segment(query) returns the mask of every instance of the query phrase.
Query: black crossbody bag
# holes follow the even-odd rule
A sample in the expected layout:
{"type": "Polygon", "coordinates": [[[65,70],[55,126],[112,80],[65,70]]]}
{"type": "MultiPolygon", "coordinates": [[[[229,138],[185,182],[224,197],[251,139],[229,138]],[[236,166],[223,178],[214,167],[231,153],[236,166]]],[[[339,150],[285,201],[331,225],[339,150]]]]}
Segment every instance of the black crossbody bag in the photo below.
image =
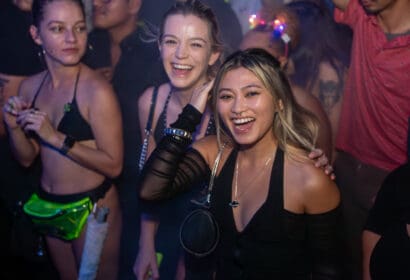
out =
{"type": "Polygon", "coordinates": [[[195,200],[190,201],[199,207],[188,214],[185,218],[180,228],[180,243],[185,251],[197,257],[204,257],[212,253],[219,243],[220,236],[218,223],[213,215],[209,210],[212,190],[216,173],[224,147],[223,145],[218,153],[213,166],[205,200],[202,203],[195,200]]]}

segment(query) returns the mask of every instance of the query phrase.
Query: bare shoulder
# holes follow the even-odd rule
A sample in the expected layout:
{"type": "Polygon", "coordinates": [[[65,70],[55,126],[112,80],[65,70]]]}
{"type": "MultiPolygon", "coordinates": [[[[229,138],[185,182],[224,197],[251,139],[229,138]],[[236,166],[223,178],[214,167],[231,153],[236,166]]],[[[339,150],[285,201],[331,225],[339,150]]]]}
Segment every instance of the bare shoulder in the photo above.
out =
{"type": "MultiPolygon", "coordinates": [[[[147,122],[150,109],[151,109],[151,105],[155,87],[148,87],[140,96],[138,100],[138,112],[140,121],[143,125],[147,122]]],[[[155,127],[156,122],[160,112],[160,108],[162,108],[169,90],[168,91],[169,85],[166,83],[159,86],[157,90],[158,90],[157,96],[155,104],[154,114],[154,118],[153,127],[155,127]]]]}
{"type": "MultiPolygon", "coordinates": [[[[148,111],[151,103],[155,87],[148,87],[140,96],[138,100],[138,106],[139,110],[141,110],[148,111]]],[[[168,85],[166,82],[165,84],[163,84],[158,87],[157,104],[163,99],[166,98],[168,85]]]]}
{"type": "Polygon", "coordinates": [[[38,89],[40,88],[43,81],[48,72],[44,71],[39,73],[38,73],[27,78],[22,81],[19,88],[19,95],[24,98],[28,100],[30,103],[33,99],[38,89]]]}
{"type": "Polygon", "coordinates": [[[285,161],[285,179],[292,191],[297,192],[304,209],[304,212],[312,214],[324,213],[337,207],[340,202],[340,195],[336,185],[324,171],[320,168],[315,167],[314,161],[309,159],[305,153],[301,151],[294,151],[291,155],[287,154],[285,161]]]}
{"type": "Polygon", "coordinates": [[[207,136],[200,139],[196,141],[192,144],[192,147],[200,153],[204,158],[207,162],[208,164],[214,161],[218,153],[218,145],[216,136],[212,135],[211,136],[207,136]]]}
{"type": "Polygon", "coordinates": [[[111,84],[101,75],[97,72],[89,68],[88,66],[82,65],[80,77],[81,86],[84,91],[88,97],[95,98],[96,95],[100,97],[102,94],[106,94],[110,95],[114,94],[111,84]]]}
{"type": "Polygon", "coordinates": [[[138,99],[138,112],[140,120],[144,119],[143,123],[145,123],[147,118],[150,107],[151,102],[154,89],[154,87],[149,87],[142,93],[138,99]]]}
{"type": "Polygon", "coordinates": [[[140,96],[138,102],[139,109],[143,109],[148,104],[149,104],[152,99],[153,91],[154,91],[154,87],[148,87],[148,88],[144,90],[140,96]]]}
{"type": "Polygon", "coordinates": [[[81,69],[80,79],[77,91],[77,95],[76,99],[82,113],[86,116],[90,114],[90,113],[94,115],[96,120],[98,115],[104,114],[108,116],[119,115],[120,110],[117,98],[113,89],[111,85],[104,77],[93,70],[84,65],[83,65],[81,69]]]}
{"type": "MultiPolygon", "coordinates": [[[[210,167],[211,169],[213,165],[220,149],[219,145],[218,144],[217,138],[214,134],[209,136],[203,137],[203,138],[194,142],[192,146],[195,149],[202,155],[210,167]]],[[[229,145],[224,145],[223,152],[222,151],[221,161],[219,166],[219,170],[224,164],[229,155],[233,148],[229,145]]]]}

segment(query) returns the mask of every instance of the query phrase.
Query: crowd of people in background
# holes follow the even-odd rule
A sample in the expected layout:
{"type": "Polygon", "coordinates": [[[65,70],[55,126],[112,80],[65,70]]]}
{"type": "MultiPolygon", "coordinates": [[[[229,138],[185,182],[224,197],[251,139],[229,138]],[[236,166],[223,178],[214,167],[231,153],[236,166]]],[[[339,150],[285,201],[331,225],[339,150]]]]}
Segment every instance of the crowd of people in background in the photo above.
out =
{"type": "Polygon", "coordinates": [[[87,224],[76,239],[64,240],[52,234],[41,234],[25,213],[24,206],[34,193],[48,202],[69,204],[84,197],[91,197],[94,208],[109,207],[107,236],[102,250],[97,279],[290,279],[409,279],[410,247],[410,194],[408,168],[410,102],[410,2],[405,0],[149,0],[4,0],[0,5],[0,220],[0,278],[78,279],[87,224]],[[202,259],[185,252],[179,242],[180,225],[192,206],[190,202],[208,182],[218,152],[222,154],[210,210],[220,225],[221,238],[215,253],[202,259]],[[274,231],[275,226],[285,226],[285,231],[274,231]],[[283,249],[287,254],[274,254],[283,249]]]}

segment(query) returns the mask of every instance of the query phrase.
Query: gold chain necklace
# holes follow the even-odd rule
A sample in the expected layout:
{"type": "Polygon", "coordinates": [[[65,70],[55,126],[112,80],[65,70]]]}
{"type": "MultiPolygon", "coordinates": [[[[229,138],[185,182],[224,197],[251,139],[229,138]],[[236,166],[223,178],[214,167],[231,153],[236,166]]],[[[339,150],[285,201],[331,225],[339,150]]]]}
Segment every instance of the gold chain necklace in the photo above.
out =
{"type": "MultiPolygon", "coordinates": [[[[234,198],[229,204],[230,207],[235,208],[239,206],[240,204],[239,199],[240,195],[241,197],[246,191],[250,189],[248,188],[244,190],[238,195],[238,183],[239,163],[239,152],[238,154],[235,167],[235,173],[234,192],[234,198]]],[[[270,162],[272,161],[275,155],[276,150],[275,150],[272,155],[272,156],[267,159],[264,164],[261,171],[252,178],[249,182],[255,182],[265,171],[270,162]]]]}

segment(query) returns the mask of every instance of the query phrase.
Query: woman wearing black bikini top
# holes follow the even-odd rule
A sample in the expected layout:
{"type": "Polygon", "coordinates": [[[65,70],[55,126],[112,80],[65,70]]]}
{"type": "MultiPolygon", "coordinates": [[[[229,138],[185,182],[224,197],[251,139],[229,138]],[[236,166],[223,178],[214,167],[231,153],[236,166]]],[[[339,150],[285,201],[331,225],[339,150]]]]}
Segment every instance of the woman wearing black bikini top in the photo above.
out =
{"type": "MultiPolygon", "coordinates": [[[[121,119],[119,108],[111,87],[104,79],[80,62],[86,48],[87,36],[84,8],[81,0],[33,0],[33,24],[29,29],[34,40],[41,48],[47,66],[47,70],[29,78],[22,83],[18,96],[9,99],[3,109],[4,117],[15,155],[22,165],[29,166],[39,154],[43,167],[39,194],[41,203],[54,202],[70,205],[85,198],[90,198],[90,203],[86,206],[105,206],[109,208],[108,222],[109,227],[102,253],[102,259],[97,278],[117,279],[118,254],[121,226],[121,218],[117,192],[109,179],[117,176],[121,172],[123,152],[121,119]]],[[[77,272],[81,257],[85,234],[84,226],[80,226],[77,233],[73,235],[64,235],[61,229],[51,226],[45,232],[50,255],[62,279],[77,279],[77,272]]],[[[65,226],[69,221],[60,221],[65,226]]]]}

